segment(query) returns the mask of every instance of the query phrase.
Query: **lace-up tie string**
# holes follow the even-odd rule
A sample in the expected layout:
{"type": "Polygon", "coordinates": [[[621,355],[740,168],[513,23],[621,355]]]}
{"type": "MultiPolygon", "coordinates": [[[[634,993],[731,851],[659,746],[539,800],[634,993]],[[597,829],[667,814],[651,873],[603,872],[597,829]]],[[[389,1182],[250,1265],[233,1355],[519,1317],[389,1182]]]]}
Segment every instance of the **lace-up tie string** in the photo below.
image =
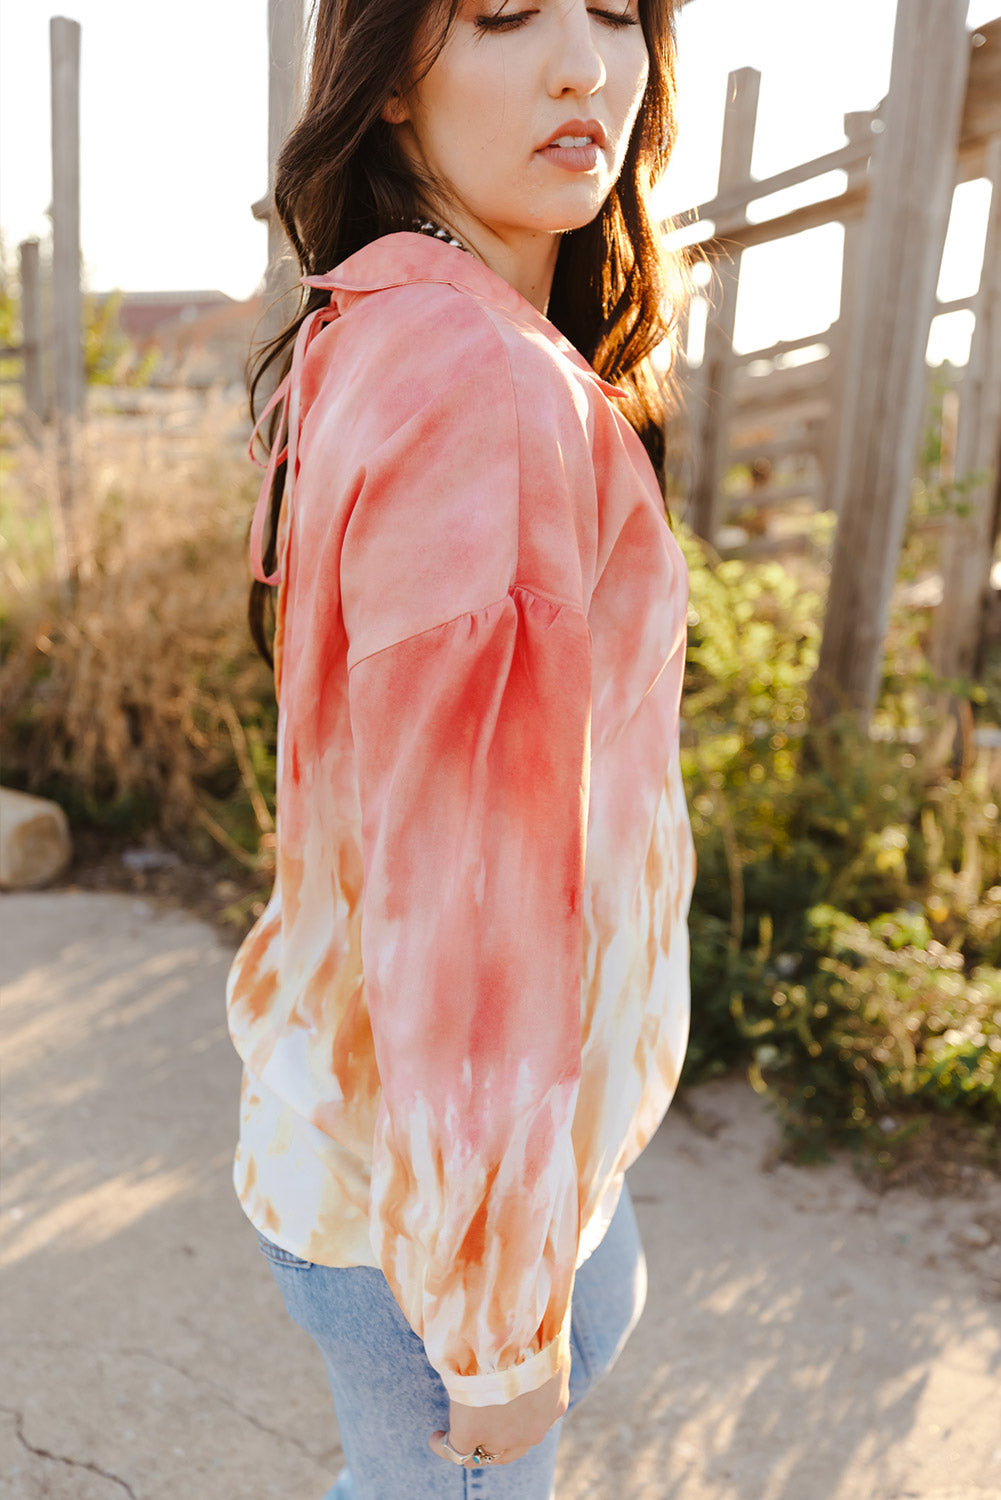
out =
{"type": "MultiPolygon", "coordinates": [[[[265,585],[276,586],[280,581],[282,559],[297,468],[297,456],[301,416],[301,375],[307,351],[312,340],[322,327],[339,316],[339,308],[331,303],[315,309],[303,320],[296,336],[290,369],[275,391],[255,424],[249,446],[249,454],[254,463],[266,469],[254,511],[250,541],[250,560],[254,578],[265,585]],[[263,557],[264,528],[269,512],[274,483],[279,465],[284,462],[286,467],[283,501],[277,549],[278,565],[272,574],[265,573],[263,557]],[[281,413],[266,466],[256,457],[255,446],[265,422],[279,405],[281,413]]],[[[330,286],[324,277],[307,277],[302,279],[305,286],[330,286]]]]}

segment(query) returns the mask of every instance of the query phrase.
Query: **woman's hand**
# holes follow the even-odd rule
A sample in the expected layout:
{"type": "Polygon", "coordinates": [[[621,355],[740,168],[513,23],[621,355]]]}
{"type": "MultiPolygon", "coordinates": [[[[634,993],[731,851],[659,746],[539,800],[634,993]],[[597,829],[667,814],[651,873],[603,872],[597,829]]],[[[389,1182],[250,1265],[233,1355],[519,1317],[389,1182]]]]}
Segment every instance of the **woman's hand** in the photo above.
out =
{"type": "MultiPolygon", "coordinates": [[[[487,1453],[496,1455],[496,1465],[506,1465],[514,1462],[542,1440],[554,1423],[562,1417],[568,1406],[569,1370],[568,1366],[545,1384],[503,1405],[470,1408],[451,1401],[449,1440],[452,1447],[460,1453],[471,1453],[478,1445],[487,1453]]],[[[434,1452],[447,1461],[455,1462],[443,1447],[444,1432],[438,1431],[431,1436],[429,1443],[434,1452]]]]}

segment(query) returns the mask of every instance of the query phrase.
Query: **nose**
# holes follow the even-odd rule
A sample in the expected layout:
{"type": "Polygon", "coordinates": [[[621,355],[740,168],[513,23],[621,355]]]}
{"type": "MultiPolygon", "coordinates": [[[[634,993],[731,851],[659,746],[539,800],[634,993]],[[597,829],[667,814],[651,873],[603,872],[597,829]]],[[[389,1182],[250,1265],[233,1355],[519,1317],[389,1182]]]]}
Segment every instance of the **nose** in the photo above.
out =
{"type": "Polygon", "coordinates": [[[557,8],[558,19],[550,63],[548,84],[550,97],[557,98],[570,94],[586,98],[596,93],[606,82],[606,69],[595,39],[595,24],[589,13],[586,0],[563,0],[557,8]]]}

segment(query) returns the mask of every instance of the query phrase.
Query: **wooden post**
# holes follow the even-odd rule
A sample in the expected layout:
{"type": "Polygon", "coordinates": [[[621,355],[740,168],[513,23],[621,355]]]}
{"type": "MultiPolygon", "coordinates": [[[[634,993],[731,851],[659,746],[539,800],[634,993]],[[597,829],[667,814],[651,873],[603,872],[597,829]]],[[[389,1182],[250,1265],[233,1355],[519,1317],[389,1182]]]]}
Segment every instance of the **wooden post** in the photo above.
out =
{"type": "Polygon", "coordinates": [[[995,508],[1001,458],[1001,136],[995,136],[988,146],[986,172],[993,186],[981,281],[974,307],[976,320],[969,361],[961,390],[955,453],[955,479],[976,475],[981,476],[975,487],[957,496],[965,514],[951,514],[944,529],[941,557],[944,599],[937,613],[932,653],[935,669],[945,677],[972,675],[977,671],[990,584],[997,520],[995,508]]]}
{"type": "Polygon", "coordinates": [[[692,416],[695,404],[693,395],[699,384],[702,366],[693,364],[689,357],[692,335],[693,316],[700,319],[706,299],[699,288],[684,301],[680,314],[674,363],[670,375],[664,382],[665,492],[673,515],[679,509],[683,512],[691,494],[691,481],[693,448],[692,435],[692,416]]]}
{"type": "Polygon", "coordinates": [[[82,301],[80,281],[80,167],[79,132],[80,47],[81,29],[79,22],[57,17],[50,21],[53,207],[53,295],[55,330],[55,402],[58,415],[77,418],[83,412],[84,380],[82,341],[82,301]]]}
{"type": "MultiPolygon", "coordinates": [[[[691,382],[689,397],[692,485],[686,520],[698,535],[714,544],[719,522],[721,492],[729,450],[734,326],[742,251],[738,247],[720,257],[715,268],[716,285],[706,329],[705,353],[698,377],[691,382]]],[[[761,74],[756,69],[744,68],[729,74],[717,196],[749,180],[761,74]]]]}
{"type": "MultiPolygon", "coordinates": [[[[849,372],[848,355],[852,331],[857,322],[859,290],[863,281],[862,242],[863,227],[861,220],[849,220],[844,223],[844,240],[839,318],[832,331],[829,342],[828,388],[830,392],[830,406],[824,433],[820,467],[823,481],[823,507],[835,509],[835,487],[845,408],[848,403],[846,384],[849,372]]],[[[854,112],[844,115],[844,131],[850,146],[874,141],[872,125],[877,116],[875,112],[854,112]]],[[[848,191],[862,187],[866,180],[867,163],[861,162],[846,172],[848,191]]]]}
{"type": "Polygon", "coordinates": [[[47,417],[42,362],[42,329],[39,243],[36,238],[22,242],[19,246],[19,268],[21,295],[23,386],[25,409],[35,423],[42,424],[47,417]]]}
{"type": "Polygon", "coordinates": [[[79,120],[81,27],[77,21],[56,17],[50,20],[51,69],[54,380],[59,505],[62,528],[64,584],[70,584],[76,576],[80,556],[75,533],[75,512],[80,480],[81,447],[79,429],[84,407],[84,385],[80,234],[80,171],[79,120]]]}
{"type": "MultiPolygon", "coordinates": [[[[300,272],[274,207],[274,188],[277,160],[284,140],[296,118],[300,107],[305,29],[303,0],[268,0],[269,68],[268,192],[253,208],[254,216],[268,223],[268,266],[265,279],[265,311],[257,331],[257,342],[265,343],[279,332],[292,316],[294,305],[290,293],[297,291],[300,272]]],[[[277,380],[277,371],[273,370],[269,386],[273,387],[277,380]]]]}
{"type": "Polygon", "coordinates": [[[898,9],[885,128],[875,145],[871,199],[864,232],[863,257],[866,273],[848,360],[849,374],[834,498],[839,518],[820,659],[812,690],[814,714],[819,717],[850,707],[867,719],[877,699],[886,627],[907,515],[924,404],[926,348],[954,185],[962,106],[971,50],[965,23],[968,0],[913,0],[898,9]]]}

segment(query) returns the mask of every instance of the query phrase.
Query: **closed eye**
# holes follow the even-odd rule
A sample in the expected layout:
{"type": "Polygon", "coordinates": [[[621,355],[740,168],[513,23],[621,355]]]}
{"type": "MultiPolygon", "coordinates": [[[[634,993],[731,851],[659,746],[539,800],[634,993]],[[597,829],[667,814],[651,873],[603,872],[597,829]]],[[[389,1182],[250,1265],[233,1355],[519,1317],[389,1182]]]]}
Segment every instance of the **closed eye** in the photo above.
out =
{"type": "Polygon", "coordinates": [[[532,10],[519,12],[500,12],[489,15],[476,16],[475,25],[479,31],[494,32],[513,31],[525,23],[530,17],[539,12],[532,10]]]}
{"type": "MultiPolygon", "coordinates": [[[[518,12],[510,12],[504,11],[480,15],[475,18],[475,25],[478,31],[495,33],[513,31],[520,28],[533,16],[539,13],[535,10],[525,10],[518,12]]],[[[613,28],[622,28],[639,25],[639,18],[627,12],[621,12],[592,8],[589,13],[613,28]]]]}
{"type": "Polygon", "coordinates": [[[634,26],[639,24],[639,18],[627,12],[619,12],[593,9],[589,12],[615,28],[634,26]]]}

